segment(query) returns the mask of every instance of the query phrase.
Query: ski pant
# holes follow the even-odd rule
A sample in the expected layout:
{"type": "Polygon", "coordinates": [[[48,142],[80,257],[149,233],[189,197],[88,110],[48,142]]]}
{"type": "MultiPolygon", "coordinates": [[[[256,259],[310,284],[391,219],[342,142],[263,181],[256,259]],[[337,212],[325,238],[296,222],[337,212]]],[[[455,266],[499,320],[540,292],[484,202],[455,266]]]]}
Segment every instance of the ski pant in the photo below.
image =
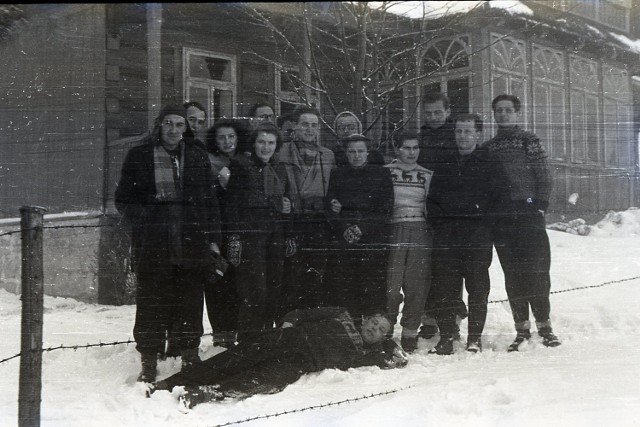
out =
{"type": "Polygon", "coordinates": [[[425,299],[430,287],[430,278],[432,243],[432,234],[429,230],[426,222],[401,222],[392,224],[389,259],[387,273],[387,313],[395,324],[399,311],[399,307],[403,300],[402,290],[404,294],[404,304],[401,322],[404,335],[414,335],[421,323],[421,319],[425,305],[425,299]]]}
{"type": "Polygon", "coordinates": [[[461,297],[463,282],[468,294],[468,335],[472,338],[479,338],[483,331],[487,314],[487,305],[490,288],[489,268],[492,260],[492,243],[489,228],[471,221],[452,221],[447,224],[436,228],[434,232],[434,253],[438,253],[437,262],[433,261],[433,273],[432,292],[436,301],[436,316],[441,335],[452,335],[455,331],[455,324],[456,316],[464,305],[461,297]]]}
{"type": "Polygon", "coordinates": [[[159,265],[153,270],[137,271],[136,317],[134,328],[134,338],[137,344],[137,349],[140,353],[149,354],[164,354],[166,341],[169,337],[176,347],[172,350],[177,353],[182,350],[198,348],[203,331],[202,319],[203,313],[203,285],[205,278],[201,268],[185,268],[167,263],[163,265],[159,265]]]}
{"type": "Polygon", "coordinates": [[[306,336],[302,330],[297,328],[264,330],[254,341],[245,341],[216,355],[157,383],[157,388],[161,390],[170,390],[175,386],[187,386],[216,385],[223,396],[244,397],[260,393],[274,393],[280,391],[288,385],[298,380],[303,374],[318,371],[306,343],[306,336]]]}
{"type": "Polygon", "coordinates": [[[326,268],[326,258],[327,224],[324,217],[311,217],[305,218],[298,218],[291,226],[286,236],[296,240],[296,253],[292,256],[285,258],[284,264],[283,295],[282,305],[278,314],[282,316],[295,309],[316,308],[323,304],[322,299],[326,293],[323,288],[323,281],[326,268]]]}
{"type": "Polygon", "coordinates": [[[528,211],[524,213],[518,212],[499,216],[495,221],[493,229],[493,239],[504,273],[506,290],[515,323],[517,329],[528,329],[530,307],[536,321],[540,323],[548,322],[550,314],[550,262],[551,258],[549,241],[545,226],[544,216],[536,211],[528,211]]]}
{"type": "Polygon", "coordinates": [[[279,321],[277,317],[280,303],[284,247],[282,229],[277,225],[271,230],[266,232],[245,233],[241,234],[242,247],[241,262],[235,270],[236,289],[240,300],[240,305],[238,315],[238,340],[247,339],[248,334],[252,335],[265,328],[273,328],[275,322],[279,321]]]}
{"type": "Polygon", "coordinates": [[[204,290],[207,312],[213,333],[225,333],[237,330],[237,321],[240,302],[235,285],[235,268],[230,265],[225,275],[215,283],[211,284],[205,284],[204,290]]]}

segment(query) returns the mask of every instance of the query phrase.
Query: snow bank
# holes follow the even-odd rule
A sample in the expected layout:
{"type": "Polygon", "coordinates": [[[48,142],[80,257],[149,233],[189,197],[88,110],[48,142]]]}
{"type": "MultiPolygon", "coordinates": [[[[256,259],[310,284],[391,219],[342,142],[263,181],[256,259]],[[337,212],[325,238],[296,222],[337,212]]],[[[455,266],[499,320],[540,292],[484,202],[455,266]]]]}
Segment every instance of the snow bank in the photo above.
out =
{"type": "Polygon", "coordinates": [[[640,209],[633,207],[625,211],[621,212],[610,211],[610,212],[606,214],[605,218],[598,222],[595,226],[591,227],[591,234],[599,236],[619,237],[632,236],[640,236],[640,209]]]}

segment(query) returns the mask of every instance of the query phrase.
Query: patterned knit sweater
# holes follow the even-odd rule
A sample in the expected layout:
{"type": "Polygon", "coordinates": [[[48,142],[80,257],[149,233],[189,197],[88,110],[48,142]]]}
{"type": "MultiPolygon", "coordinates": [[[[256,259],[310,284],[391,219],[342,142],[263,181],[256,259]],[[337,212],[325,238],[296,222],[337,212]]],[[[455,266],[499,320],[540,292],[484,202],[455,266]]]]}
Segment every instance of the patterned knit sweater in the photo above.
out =
{"type": "Polygon", "coordinates": [[[495,137],[485,143],[484,147],[490,152],[494,154],[497,161],[504,174],[504,185],[501,190],[503,201],[520,202],[532,204],[538,209],[547,210],[553,182],[550,168],[547,159],[547,155],[539,139],[535,134],[523,130],[517,126],[509,129],[500,129],[495,137]]]}

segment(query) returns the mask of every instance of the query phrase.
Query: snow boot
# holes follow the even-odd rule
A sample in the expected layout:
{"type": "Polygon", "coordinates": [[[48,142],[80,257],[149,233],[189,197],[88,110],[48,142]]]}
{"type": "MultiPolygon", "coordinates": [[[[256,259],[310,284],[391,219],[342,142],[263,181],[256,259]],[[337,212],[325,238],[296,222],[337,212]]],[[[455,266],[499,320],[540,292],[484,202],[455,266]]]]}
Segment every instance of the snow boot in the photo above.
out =
{"type": "Polygon", "coordinates": [[[473,353],[477,353],[482,351],[482,344],[481,337],[477,336],[469,336],[467,340],[467,344],[466,349],[469,352],[473,353]]]}
{"type": "Polygon", "coordinates": [[[513,342],[508,348],[507,352],[512,352],[519,351],[519,346],[526,340],[528,341],[531,337],[530,330],[528,329],[520,329],[522,330],[517,330],[517,334],[516,337],[513,342]]]}
{"type": "Polygon", "coordinates": [[[157,360],[157,356],[154,352],[153,354],[147,353],[141,353],[141,364],[142,368],[140,373],[137,379],[137,382],[155,383],[156,379],[157,360]]]}
{"type": "Polygon", "coordinates": [[[420,329],[418,333],[419,338],[428,339],[426,340],[433,338],[438,332],[438,327],[435,323],[433,324],[428,323],[430,324],[423,324],[420,329]]]}
{"type": "Polygon", "coordinates": [[[199,350],[198,347],[193,349],[188,349],[182,350],[181,354],[182,358],[182,370],[190,369],[194,364],[202,362],[198,354],[199,350]]]}
{"type": "Polygon", "coordinates": [[[442,335],[439,341],[434,348],[429,351],[429,354],[450,355],[454,353],[453,345],[454,341],[454,337],[450,335],[442,335]]]}
{"type": "Polygon", "coordinates": [[[543,327],[538,330],[538,335],[543,338],[543,345],[547,347],[556,347],[562,344],[561,343],[557,336],[552,332],[552,327],[543,327]]]}
{"type": "Polygon", "coordinates": [[[406,353],[412,353],[416,351],[418,346],[418,337],[417,335],[412,337],[410,336],[402,336],[401,339],[401,346],[406,353]]]}

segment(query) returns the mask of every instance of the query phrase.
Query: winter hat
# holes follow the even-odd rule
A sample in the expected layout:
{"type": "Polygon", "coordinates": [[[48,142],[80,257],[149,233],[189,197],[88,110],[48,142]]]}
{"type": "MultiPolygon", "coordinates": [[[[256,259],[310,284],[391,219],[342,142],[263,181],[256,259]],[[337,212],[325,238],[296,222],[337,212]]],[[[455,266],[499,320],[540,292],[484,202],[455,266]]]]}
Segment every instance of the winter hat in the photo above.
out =
{"type": "Polygon", "coordinates": [[[182,105],[176,104],[169,104],[164,107],[160,112],[157,118],[157,122],[159,123],[163,120],[165,116],[170,115],[177,115],[183,117],[187,121],[186,110],[182,105]]]}
{"type": "Polygon", "coordinates": [[[362,123],[354,113],[350,111],[343,111],[337,115],[334,121],[333,128],[335,130],[337,130],[337,126],[338,120],[342,117],[346,116],[350,116],[354,118],[356,120],[357,126],[357,132],[355,132],[359,134],[362,133],[362,123]]]}

